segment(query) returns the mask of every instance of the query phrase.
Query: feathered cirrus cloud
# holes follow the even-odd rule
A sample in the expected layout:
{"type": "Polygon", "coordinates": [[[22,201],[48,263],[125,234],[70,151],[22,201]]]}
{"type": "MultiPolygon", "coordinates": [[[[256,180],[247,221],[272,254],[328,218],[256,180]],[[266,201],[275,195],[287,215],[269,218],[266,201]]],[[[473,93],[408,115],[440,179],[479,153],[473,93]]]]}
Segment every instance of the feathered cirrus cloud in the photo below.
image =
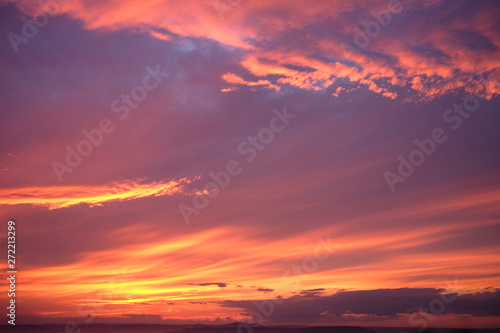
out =
{"type": "Polygon", "coordinates": [[[90,207],[102,205],[106,203],[118,201],[124,201],[148,197],[159,196],[167,196],[182,193],[184,185],[192,182],[186,178],[175,180],[150,182],[126,180],[114,182],[102,185],[78,185],[60,186],[40,187],[8,188],[0,190],[0,205],[12,205],[27,204],[37,206],[43,206],[52,210],[62,208],[83,204],[89,205],[90,207]]]}

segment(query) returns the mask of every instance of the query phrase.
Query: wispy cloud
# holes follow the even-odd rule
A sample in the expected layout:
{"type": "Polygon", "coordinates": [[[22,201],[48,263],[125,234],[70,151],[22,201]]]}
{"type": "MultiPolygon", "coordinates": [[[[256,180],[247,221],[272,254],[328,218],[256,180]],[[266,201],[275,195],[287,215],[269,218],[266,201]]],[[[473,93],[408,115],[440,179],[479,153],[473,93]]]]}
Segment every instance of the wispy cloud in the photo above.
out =
{"type": "MultiPolygon", "coordinates": [[[[232,84],[241,85],[246,85],[252,87],[259,86],[263,86],[269,89],[273,89],[277,91],[281,90],[279,89],[281,88],[276,85],[272,84],[270,81],[266,80],[260,80],[255,82],[249,81],[247,81],[240,77],[232,73],[227,73],[222,76],[223,79],[227,82],[232,84]]],[[[231,88],[233,89],[229,88],[223,89],[223,92],[225,92],[238,89],[235,87],[231,88]]]]}
{"type": "Polygon", "coordinates": [[[213,285],[217,286],[221,288],[223,288],[227,287],[227,284],[225,283],[216,282],[214,283],[206,283],[196,284],[199,286],[209,286],[213,285]]]}
{"type": "Polygon", "coordinates": [[[182,193],[184,185],[191,181],[186,178],[175,180],[150,182],[126,180],[118,181],[103,185],[83,185],[63,186],[31,187],[4,189],[0,190],[0,205],[12,205],[27,204],[37,206],[43,206],[52,210],[82,204],[86,204],[90,206],[99,206],[109,202],[133,200],[146,197],[157,196],[165,196],[182,193]]]}

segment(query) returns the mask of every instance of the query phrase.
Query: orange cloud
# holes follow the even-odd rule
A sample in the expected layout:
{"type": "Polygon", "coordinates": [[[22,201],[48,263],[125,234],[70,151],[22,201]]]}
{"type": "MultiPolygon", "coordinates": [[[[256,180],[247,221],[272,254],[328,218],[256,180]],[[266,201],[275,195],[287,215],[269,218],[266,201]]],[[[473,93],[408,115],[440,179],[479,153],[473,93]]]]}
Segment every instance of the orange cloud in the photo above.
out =
{"type": "Polygon", "coordinates": [[[29,187],[13,189],[4,189],[0,190],[0,205],[10,205],[27,204],[47,207],[52,210],[82,204],[86,204],[90,206],[99,206],[109,202],[131,200],[145,197],[171,195],[179,193],[182,193],[184,185],[191,182],[186,177],[178,180],[163,181],[147,183],[127,180],[103,185],[85,185],[63,186],[37,187],[29,187]]]}
{"type": "Polygon", "coordinates": [[[150,33],[153,37],[166,41],[171,41],[172,39],[172,37],[166,34],[161,33],[156,31],[150,31],[150,33]]]}
{"type": "MultiPolygon", "coordinates": [[[[251,87],[258,86],[263,86],[269,89],[273,89],[277,91],[281,90],[279,89],[281,88],[276,85],[272,84],[270,81],[266,80],[260,80],[256,82],[248,81],[247,81],[240,77],[232,73],[227,73],[222,76],[223,79],[227,82],[233,84],[246,85],[251,87]]],[[[236,87],[232,88],[226,89],[223,89],[224,92],[235,90],[238,88],[236,87]]]]}
{"type": "MultiPolygon", "coordinates": [[[[333,85],[337,78],[345,78],[376,93],[392,99],[398,96],[396,89],[402,89],[408,93],[417,95],[412,100],[428,100],[461,90],[469,93],[476,77],[483,75],[500,75],[500,39],[496,33],[498,11],[481,5],[465,19],[453,16],[453,11],[443,10],[444,1],[412,2],[402,0],[403,13],[393,15],[392,19],[364,48],[357,47],[354,41],[359,30],[353,30],[375,20],[370,11],[380,12],[387,9],[388,0],[372,1],[368,7],[364,1],[305,1],[265,0],[246,1],[233,5],[224,3],[221,9],[214,2],[158,0],[144,2],[124,1],[92,2],[81,0],[75,0],[61,5],[59,13],[69,15],[84,21],[88,29],[108,29],[112,30],[128,28],[147,32],[160,39],[173,42],[180,37],[209,38],[233,48],[239,48],[246,53],[240,61],[240,65],[252,74],[263,78],[254,83],[240,78],[231,83],[236,85],[261,86],[279,91],[281,86],[288,85],[302,89],[321,91],[333,85]],[[443,19],[430,24],[426,21],[412,19],[412,14],[424,9],[443,19]],[[460,37],[465,33],[489,43],[489,50],[482,50],[460,37]],[[320,34],[315,35],[302,31],[308,27],[325,30],[320,34]],[[159,33],[158,29],[166,30],[168,34],[159,33]],[[298,35],[298,42],[289,37],[298,35]],[[345,45],[351,45],[347,53],[345,45]]],[[[17,0],[17,6],[27,14],[34,15],[42,10],[38,2],[33,0],[17,0]]],[[[484,95],[489,98],[500,94],[500,85],[484,85],[484,95]]],[[[229,72],[224,79],[235,79],[229,72]]],[[[224,88],[222,92],[229,92],[231,88],[224,88]]]]}
{"type": "Polygon", "coordinates": [[[221,92],[228,92],[240,90],[239,89],[238,87],[228,87],[230,88],[225,88],[221,89],[221,92]]]}

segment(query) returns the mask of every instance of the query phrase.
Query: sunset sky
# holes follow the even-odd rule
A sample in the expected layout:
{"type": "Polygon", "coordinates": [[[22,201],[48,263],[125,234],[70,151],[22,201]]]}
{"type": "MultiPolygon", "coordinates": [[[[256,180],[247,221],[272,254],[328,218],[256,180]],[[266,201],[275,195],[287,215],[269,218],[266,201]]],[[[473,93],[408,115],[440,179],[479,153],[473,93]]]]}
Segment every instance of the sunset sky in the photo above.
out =
{"type": "MultiPolygon", "coordinates": [[[[106,323],[224,324],[239,321],[281,324],[422,327],[422,308],[441,310],[425,323],[429,326],[500,327],[500,100],[500,4],[493,0],[350,1],[338,0],[78,0],[0,1],[0,181],[1,249],[6,254],[7,220],[16,221],[18,285],[16,296],[18,323],[106,323]]],[[[9,302],[5,291],[0,292],[2,309],[9,302]]],[[[0,270],[8,270],[3,253],[0,270]]],[[[0,288],[7,291],[7,281],[2,277],[0,288]]]]}

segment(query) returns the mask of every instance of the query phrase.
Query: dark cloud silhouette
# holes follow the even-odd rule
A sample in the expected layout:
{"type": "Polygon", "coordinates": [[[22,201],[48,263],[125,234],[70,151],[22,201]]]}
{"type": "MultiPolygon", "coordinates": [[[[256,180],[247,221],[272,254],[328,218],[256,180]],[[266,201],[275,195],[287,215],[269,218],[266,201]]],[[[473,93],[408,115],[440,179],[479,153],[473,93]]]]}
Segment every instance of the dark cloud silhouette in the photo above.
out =
{"type": "Polygon", "coordinates": [[[274,289],[266,288],[259,288],[256,290],[263,292],[270,292],[274,291],[274,289]]]}
{"type": "Polygon", "coordinates": [[[303,290],[299,293],[301,296],[308,297],[315,297],[320,295],[324,293],[325,289],[326,288],[317,288],[315,289],[303,290]]]}
{"type": "Polygon", "coordinates": [[[243,309],[249,313],[266,309],[270,322],[296,322],[319,321],[327,317],[338,317],[342,315],[354,315],[358,314],[369,315],[371,319],[375,317],[395,317],[399,314],[406,313],[412,313],[422,308],[429,307],[429,303],[434,300],[440,300],[444,296],[448,300],[454,300],[445,305],[444,313],[467,314],[477,316],[500,316],[500,289],[495,291],[461,295],[455,294],[444,294],[444,289],[426,288],[400,288],[398,289],[385,289],[350,291],[340,291],[334,294],[323,296],[317,293],[305,290],[299,294],[286,299],[278,305],[278,301],[274,303],[268,300],[257,300],[235,301],[229,300],[222,302],[222,306],[243,309]]]}
{"type": "Polygon", "coordinates": [[[216,282],[212,283],[204,283],[198,284],[196,285],[202,286],[206,286],[215,285],[221,288],[223,288],[227,287],[227,284],[225,283],[216,282]]]}

